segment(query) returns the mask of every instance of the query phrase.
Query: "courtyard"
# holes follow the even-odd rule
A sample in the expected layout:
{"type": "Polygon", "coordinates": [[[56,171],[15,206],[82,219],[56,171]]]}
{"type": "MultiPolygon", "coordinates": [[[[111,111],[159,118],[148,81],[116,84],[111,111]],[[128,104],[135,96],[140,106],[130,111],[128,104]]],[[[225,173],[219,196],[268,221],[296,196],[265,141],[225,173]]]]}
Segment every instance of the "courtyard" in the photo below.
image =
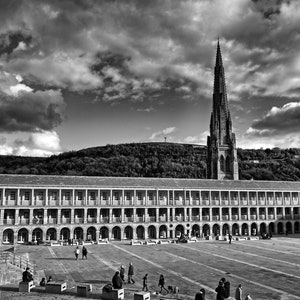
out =
{"type": "MultiPolygon", "coordinates": [[[[164,298],[192,299],[197,291],[203,287],[206,291],[208,300],[215,299],[215,290],[221,277],[225,277],[231,283],[231,297],[234,297],[235,288],[241,283],[243,287],[244,298],[248,292],[254,300],[278,299],[285,300],[300,299],[300,291],[297,287],[300,279],[300,240],[298,236],[288,236],[286,237],[276,237],[270,240],[242,241],[233,241],[231,245],[223,241],[202,241],[195,243],[181,244],[165,244],[132,246],[127,242],[114,242],[104,245],[94,245],[86,246],[88,250],[88,259],[76,261],[74,255],[75,246],[60,246],[56,247],[44,246],[17,246],[16,254],[29,253],[30,261],[36,265],[36,271],[44,270],[46,277],[52,276],[56,280],[66,280],[69,286],[74,286],[79,283],[91,283],[95,289],[100,291],[105,284],[110,282],[115,272],[123,263],[127,273],[129,261],[133,263],[135,270],[134,279],[136,284],[123,284],[128,298],[133,300],[133,292],[142,290],[142,278],[147,272],[148,276],[148,285],[152,298],[158,299],[164,298]],[[170,295],[154,295],[159,290],[158,285],[159,274],[164,274],[166,286],[178,286],[181,293],[170,295]]],[[[49,298],[44,293],[40,299],[57,299],[49,298]]],[[[8,291],[2,291],[3,295],[8,295],[8,291]]]]}

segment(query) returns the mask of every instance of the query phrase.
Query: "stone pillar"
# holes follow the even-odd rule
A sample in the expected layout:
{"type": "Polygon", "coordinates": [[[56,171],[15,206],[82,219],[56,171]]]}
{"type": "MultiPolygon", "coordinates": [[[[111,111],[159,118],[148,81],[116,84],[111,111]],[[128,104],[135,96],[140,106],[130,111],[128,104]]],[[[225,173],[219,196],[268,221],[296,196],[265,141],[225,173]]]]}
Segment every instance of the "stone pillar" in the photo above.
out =
{"type": "Polygon", "coordinates": [[[166,222],[170,222],[170,209],[168,206],[167,211],[167,217],[166,222]]]}
{"type": "Polygon", "coordinates": [[[44,208],[43,213],[43,224],[47,224],[48,223],[47,214],[47,208],[44,208]]]}
{"type": "Polygon", "coordinates": [[[247,217],[249,222],[251,218],[250,217],[250,209],[251,211],[250,207],[251,206],[247,207],[247,217]]]}
{"type": "Polygon", "coordinates": [[[155,219],[157,223],[159,220],[159,208],[156,208],[156,212],[155,219]]]}
{"type": "Polygon", "coordinates": [[[112,208],[109,208],[109,216],[108,217],[109,223],[112,223],[113,219],[112,210],[112,208]]]}
{"type": "Polygon", "coordinates": [[[15,216],[14,217],[15,221],[14,225],[19,225],[20,221],[19,223],[20,219],[19,212],[19,209],[15,209],[15,216]]]}
{"type": "Polygon", "coordinates": [[[17,194],[16,192],[17,196],[16,194],[17,198],[17,206],[20,206],[21,204],[21,200],[20,189],[17,189],[17,194]]]}
{"type": "Polygon", "coordinates": [[[99,227],[96,227],[96,241],[98,241],[100,237],[99,238],[100,232],[100,231],[99,227]]]}
{"type": "Polygon", "coordinates": [[[83,223],[86,224],[87,224],[87,208],[84,208],[84,214],[83,223]]]}
{"type": "Polygon", "coordinates": [[[228,210],[229,214],[229,221],[232,221],[232,209],[230,206],[228,210]]]}
{"type": "Polygon", "coordinates": [[[3,225],[4,217],[4,208],[1,208],[0,213],[0,225],[3,225]]]}
{"type": "MultiPolygon", "coordinates": [[[[209,209],[209,221],[212,221],[212,207],[207,208],[209,209]]],[[[212,227],[210,231],[212,232],[212,227]]]]}
{"type": "Polygon", "coordinates": [[[61,209],[59,209],[61,208],[57,209],[57,224],[61,224],[61,209]]]}
{"type": "Polygon", "coordinates": [[[33,209],[29,209],[29,225],[32,225],[33,223],[33,209]]]}
{"type": "Polygon", "coordinates": [[[71,208],[70,220],[70,224],[74,224],[74,220],[75,218],[74,213],[75,215],[75,209],[73,208],[71,208]]]}

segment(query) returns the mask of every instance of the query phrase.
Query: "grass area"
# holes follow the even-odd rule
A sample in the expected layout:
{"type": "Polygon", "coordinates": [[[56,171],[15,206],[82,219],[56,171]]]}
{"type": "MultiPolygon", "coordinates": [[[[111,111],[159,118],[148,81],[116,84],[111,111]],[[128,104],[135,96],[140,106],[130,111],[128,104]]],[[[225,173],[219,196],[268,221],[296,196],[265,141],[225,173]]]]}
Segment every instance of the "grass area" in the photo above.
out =
{"type": "Polygon", "coordinates": [[[283,300],[300,299],[300,291],[297,287],[300,277],[300,238],[278,237],[271,240],[245,241],[233,242],[231,245],[222,241],[206,241],[188,244],[175,244],[132,246],[124,242],[116,242],[106,245],[98,245],[88,246],[88,260],[81,260],[75,261],[74,254],[74,246],[51,247],[41,246],[18,246],[17,252],[28,252],[31,260],[36,264],[38,270],[44,270],[47,276],[51,275],[55,279],[66,279],[70,282],[78,283],[82,282],[91,283],[100,290],[104,284],[110,282],[112,277],[121,264],[125,265],[127,273],[129,261],[133,263],[135,270],[134,277],[136,284],[125,284],[124,287],[128,293],[142,290],[142,278],[148,272],[148,286],[152,294],[151,298],[162,298],[153,294],[159,290],[158,285],[159,274],[164,274],[166,286],[178,286],[181,294],[175,295],[163,295],[166,297],[185,298],[193,298],[196,292],[203,287],[207,292],[207,300],[215,299],[216,295],[214,291],[220,279],[224,277],[231,282],[231,296],[234,297],[235,288],[241,283],[245,294],[248,293],[256,300],[278,299],[283,300]]]}

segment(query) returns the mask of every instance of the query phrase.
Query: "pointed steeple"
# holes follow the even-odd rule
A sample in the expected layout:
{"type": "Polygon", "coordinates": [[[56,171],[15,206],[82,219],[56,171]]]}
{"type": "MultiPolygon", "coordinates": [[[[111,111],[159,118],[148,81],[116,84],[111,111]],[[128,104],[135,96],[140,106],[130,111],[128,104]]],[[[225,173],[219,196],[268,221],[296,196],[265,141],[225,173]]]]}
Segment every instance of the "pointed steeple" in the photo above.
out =
{"type": "Polygon", "coordinates": [[[214,71],[213,105],[210,124],[210,135],[208,138],[208,151],[207,174],[208,178],[221,179],[238,179],[238,171],[235,140],[235,136],[232,132],[232,127],[231,116],[229,111],[226,91],[225,74],[223,64],[220,44],[218,38],[217,46],[216,59],[214,71]]]}

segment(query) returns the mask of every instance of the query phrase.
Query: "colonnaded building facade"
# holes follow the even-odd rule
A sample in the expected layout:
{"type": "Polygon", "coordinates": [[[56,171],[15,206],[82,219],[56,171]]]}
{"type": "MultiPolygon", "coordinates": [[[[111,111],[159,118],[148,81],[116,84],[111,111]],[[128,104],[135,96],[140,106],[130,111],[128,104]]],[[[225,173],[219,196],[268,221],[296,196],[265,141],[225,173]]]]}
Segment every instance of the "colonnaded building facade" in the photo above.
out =
{"type": "Polygon", "coordinates": [[[175,238],[183,234],[192,236],[225,235],[229,233],[236,235],[257,235],[269,232],[274,234],[295,233],[300,232],[300,203],[299,199],[300,182],[238,181],[238,166],[235,136],[232,132],[232,124],[228,106],[224,71],[220,47],[218,42],[215,69],[213,104],[207,148],[207,179],[177,179],[62,176],[14,175],[0,175],[0,243],[23,243],[40,240],[62,240],[79,239],[96,241],[100,239],[118,240],[123,239],[162,239],[175,238]]]}

